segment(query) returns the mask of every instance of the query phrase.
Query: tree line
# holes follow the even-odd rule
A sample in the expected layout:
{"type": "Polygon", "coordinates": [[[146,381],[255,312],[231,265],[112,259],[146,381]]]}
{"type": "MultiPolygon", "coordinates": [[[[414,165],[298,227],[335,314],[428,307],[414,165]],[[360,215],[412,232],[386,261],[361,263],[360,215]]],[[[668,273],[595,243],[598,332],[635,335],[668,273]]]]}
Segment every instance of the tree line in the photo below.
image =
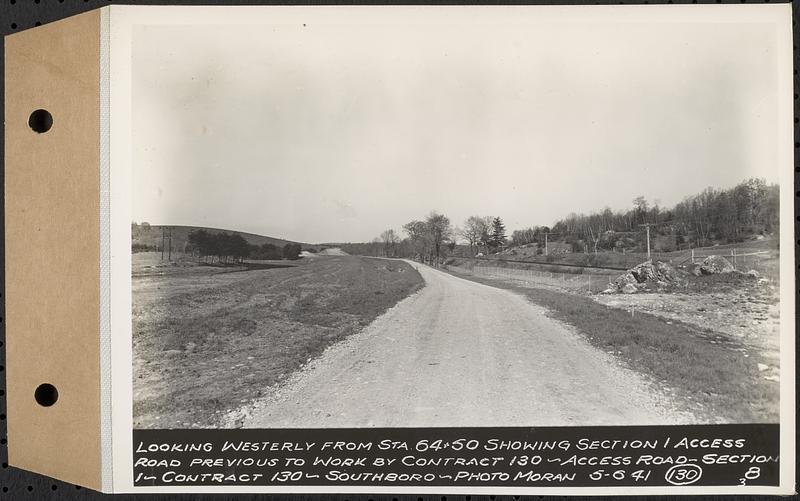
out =
{"type": "Polygon", "coordinates": [[[239,234],[223,232],[213,233],[202,229],[191,231],[188,235],[187,251],[205,262],[227,264],[242,263],[244,259],[267,260],[287,259],[294,260],[299,259],[302,248],[300,244],[286,243],[283,248],[267,242],[261,245],[250,244],[244,237],[239,234]]]}
{"type": "Polygon", "coordinates": [[[468,243],[467,248],[470,256],[482,253],[495,252],[504,246],[507,242],[505,225],[500,217],[472,216],[465,221],[462,228],[454,227],[446,215],[433,211],[424,218],[412,220],[402,226],[402,234],[392,229],[387,229],[369,243],[355,243],[335,244],[346,252],[352,254],[415,259],[420,262],[436,266],[442,263],[446,257],[457,254],[458,238],[465,239],[468,243]]]}
{"type": "Polygon", "coordinates": [[[413,220],[403,225],[401,231],[387,229],[369,243],[336,244],[349,254],[410,258],[434,265],[451,255],[473,256],[498,252],[509,246],[537,245],[536,253],[545,253],[545,242],[550,243],[550,252],[570,251],[575,252],[642,251],[647,247],[645,226],[650,226],[650,240],[654,250],[666,252],[723,243],[735,243],[760,235],[773,235],[779,230],[779,186],[766,183],[765,179],[751,178],[729,189],[708,188],[699,193],[687,197],[673,207],[662,207],[658,201],[651,202],[642,196],[634,198],[629,209],[614,211],[607,207],[601,211],[584,214],[572,213],[549,226],[533,226],[515,230],[508,239],[502,218],[476,215],[466,219],[460,227],[454,227],[448,217],[435,211],[424,218],[413,220]]]}
{"type": "MultiPolygon", "coordinates": [[[[455,227],[446,215],[432,210],[426,217],[409,221],[398,231],[389,228],[368,243],[341,243],[336,245],[349,254],[409,258],[436,266],[452,255],[473,256],[499,252],[508,245],[519,246],[535,244],[539,253],[546,242],[557,242],[575,252],[621,251],[640,250],[646,247],[644,226],[649,226],[652,244],[658,238],[655,250],[666,251],[742,241],[754,236],[776,234],[779,228],[779,187],[775,184],[768,185],[764,179],[752,178],[729,189],[708,188],[699,193],[687,197],[673,207],[661,207],[657,201],[651,203],[644,196],[635,197],[629,209],[614,211],[607,207],[601,211],[584,214],[572,213],[549,226],[534,226],[516,230],[507,238],[505,225],[501,217],[473,215],[466,219],[460,227],[455,227]]],[[[245,238],[235,233],[212,233],[205,230],[196,230],[189,233],[187,251],[208,262],[240,263],[245,259],[299,259],[302,249],[300,244],[287,244],[282,247],[267,243],[260,245],[249,244],[245,238]]]]}
{"type": "Polygon", "coordinates": [[[464,223],[463,228],[457,232],[466,241],[471,255],[483,253],[492,253],[496,252],[506,245],[507,241],[505,225],[500,217],[493,217],[471,216],[464,223]]]}
{"type": "Polygon", "coordinates": [[[764,179],[752,178],[729,189],[708,188],[697,194],[689,196],[673,207],[662,208],[658,202],[650,202],[640,195],[632,201],[632,207],[626,210],[614,211],[607,207],[601,211],[587,214],[571,214],[557,221],[552,227],[536,226],[514,231],[511,238],[511,244],[517,246],[535,243],[541,246],[547,236],[552,241],[560,241],[570,245],[573,252],[640,250],[646,247],[644,225],[651,226],[651,242],[661,236],[658,250],[667,251],[712,245],[716,243],[731,243],[740,242],[757,235],[771,235],[779,230],[779,188],[777,184],[768,185],[764,179]]]}

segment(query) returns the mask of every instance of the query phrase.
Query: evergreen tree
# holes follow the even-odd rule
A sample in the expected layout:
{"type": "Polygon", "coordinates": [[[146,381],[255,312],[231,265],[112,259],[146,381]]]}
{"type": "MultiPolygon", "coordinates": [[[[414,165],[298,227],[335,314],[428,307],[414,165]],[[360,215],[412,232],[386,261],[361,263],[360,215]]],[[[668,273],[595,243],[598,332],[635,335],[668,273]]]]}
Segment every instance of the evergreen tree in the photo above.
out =
{"type": "Polygon", "coordinates": [[[495,217],[492,221],[492,232],[490,238],[490,246],[495,250],[505,245],[506,243],[505,225],[503,223],[501,217],[495,217]]]}

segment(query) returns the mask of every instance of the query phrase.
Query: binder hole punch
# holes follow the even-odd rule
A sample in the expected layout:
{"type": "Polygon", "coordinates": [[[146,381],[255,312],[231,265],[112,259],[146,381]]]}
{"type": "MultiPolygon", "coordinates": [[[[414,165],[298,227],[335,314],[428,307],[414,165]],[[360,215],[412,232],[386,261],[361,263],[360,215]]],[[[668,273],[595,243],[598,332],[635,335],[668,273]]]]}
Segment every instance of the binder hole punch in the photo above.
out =
{"type": "Polygon", "coordinates": [[[30,116],[28,122],[29,127],[34,131],[38,133],[44,133],[50,130],[53,124],[53,117],[47,110],[41,109],[36,109],[30,116]]]}
{"type": "Polygon", "coordinates": [[[34,395],[36,402],[43,407],[48,407],[54,405],[58,399],[58,391],[54,386],[48,383],[43,383],[36,388],[34,395]]]}

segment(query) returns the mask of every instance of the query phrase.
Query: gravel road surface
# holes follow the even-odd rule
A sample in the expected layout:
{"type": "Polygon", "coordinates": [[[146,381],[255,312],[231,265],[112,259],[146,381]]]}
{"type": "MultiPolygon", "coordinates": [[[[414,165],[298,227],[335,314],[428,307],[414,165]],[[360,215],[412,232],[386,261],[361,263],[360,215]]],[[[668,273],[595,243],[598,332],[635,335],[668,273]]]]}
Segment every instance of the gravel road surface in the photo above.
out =
{"type": "Polygon", "coordinates": [[[409,263],[420,271],[427,285],[389,310],[362,331],[327,349],[320,358],[313,360],[281,386],[269,389],[266,398],[231,413],[227,425],[259,428],[342,427],[532,426],[643,425],[697,422],[694,417],[678,410],[675,405],[644,377],[625,368],[611,356],[591,346],[567,326],[547,317],[543,308],[512,292],[468,281],[417,263],[409,263]]]}

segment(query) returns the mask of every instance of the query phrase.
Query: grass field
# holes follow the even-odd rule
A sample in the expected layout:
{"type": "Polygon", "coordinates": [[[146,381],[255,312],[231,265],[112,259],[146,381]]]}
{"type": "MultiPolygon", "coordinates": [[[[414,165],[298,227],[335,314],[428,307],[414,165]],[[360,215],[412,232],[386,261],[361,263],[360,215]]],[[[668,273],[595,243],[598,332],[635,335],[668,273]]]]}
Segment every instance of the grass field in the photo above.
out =
{"type": "Polygon", "coordinates": [[[682,322],[644,313],[636,313],[634,317],[624,310],[599,304],[589,297],[555,291],[551,289],[529,288],[498,280],[459,275],[463,278],[514,291],[547,308],[552,317],[572,326],[594,346],[619,358],[632,368],[649,376],[667,391],[676,395],[679,401],[686,402],[692,412],[725,422],[778,422],[779,384],[765,380],[756,365],[763,362],[755,352],[748,353],[748,348],[729,336],[682,322]]]}
{"type": "Polygon", "coordinates": [[[357,331],[393,305],[422,286],[422,278],[414,269],[402,262],[347,256],[301,260],[299,266],[261,270],[239,271],[197,266],[170,266],[171,273],[163,273],[158,267],[144,268],[134,254],[133,302],[134,428],[184,428],[213,426],[224,412],[257,398],[270,386],[281,381],[330,345],[357,331]]]}

